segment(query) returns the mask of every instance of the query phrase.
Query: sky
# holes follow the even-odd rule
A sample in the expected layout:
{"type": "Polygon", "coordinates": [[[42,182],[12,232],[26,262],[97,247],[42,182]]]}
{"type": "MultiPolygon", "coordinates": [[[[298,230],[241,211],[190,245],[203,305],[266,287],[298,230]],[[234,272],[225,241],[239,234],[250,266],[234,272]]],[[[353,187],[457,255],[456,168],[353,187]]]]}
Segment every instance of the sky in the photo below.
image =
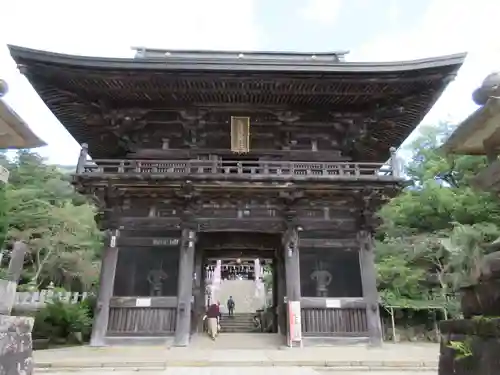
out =
{"type": "Polygon", "coordinates": [[[80,147],[47,108],[25,78],[19,74],[5,44],[11,44],[69,54],[112,57],[133,57],[132,46],[172,49],[212,49],[242,51],[255,50],[270,50],[308,52],[325,52],[339,50],[349,50],[346,61],[384,61],[405,60],[468,52],[468,57],[459,74],[421,124],[431,125],[443,121],[460,122],[476,108],[471,99],[471,93],[491,71],[500,70],[500,43],[497,24],[500,13],[500,1],[490,0],[140,0],[22,0],[2,0],[2,31],[0,35],[0,77],[8,82],[9,92],[4,98],[49,146],[38,149],[50,162],[60,164],[76,164],[80,147]]]}

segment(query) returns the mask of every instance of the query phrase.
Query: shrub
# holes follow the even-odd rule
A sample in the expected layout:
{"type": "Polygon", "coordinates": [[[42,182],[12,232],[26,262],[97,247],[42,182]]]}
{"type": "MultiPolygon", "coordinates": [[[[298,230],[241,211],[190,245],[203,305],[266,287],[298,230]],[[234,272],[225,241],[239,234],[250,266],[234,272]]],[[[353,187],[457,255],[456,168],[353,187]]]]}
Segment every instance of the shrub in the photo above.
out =
{"type": "Polygon", "coordinates": [[[87,308],[88,310],[90,319],[93,320],[96,307],[97,303],[97,297],[93,294],[88,294],[85,300],[81,301],[81,304],[82,306],[87,308]]]}
{"type": "Polygon", "coordinates": [[[80,333],[86,338],[90,332],[92,324],[92,320],[90,311],[88,305],[83,303],[68,303],[55,299],[44,306],[35,316],[35,323],[33,333],[34,338],[47,338],[54,342],[64,341],[66,342],[76,338],[76,334],[80,333]]]}

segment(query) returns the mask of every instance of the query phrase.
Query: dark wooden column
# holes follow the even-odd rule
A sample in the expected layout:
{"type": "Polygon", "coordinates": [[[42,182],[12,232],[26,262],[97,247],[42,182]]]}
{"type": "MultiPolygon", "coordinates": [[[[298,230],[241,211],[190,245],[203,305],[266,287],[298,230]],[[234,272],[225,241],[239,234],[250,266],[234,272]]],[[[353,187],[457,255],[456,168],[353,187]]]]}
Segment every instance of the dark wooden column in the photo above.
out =
{"type": "MultiPolygon", "coordinates": [[[[299,249],[299,234],[297,227],[293,226],[286,231],[283,239],[284,249],[284,260],[285,270],[286,286],[287,304],[292,301],[301,301],[300,276],[299,249]]],[[[287,310],[287,315],[288,319],[286,321],[287,335],[290,335],[288,322],[290,318],[288,315],[288,308],[287,310]]]]}
{"type": "Polygon", "coordinates": [[[178,290],[178,300],[176,326],[174,341],[174,346],[188,346],[190,341],[191,321],[191,304],[193,289],[193,280],[195,253],[195,242],[196,232],[191,229],[187,228],[182,230],[182,239],[180,251],[178,290]]]}
{"type": "Polygon", "coordinates": [[[205,285],[203,267],[203,251],[199,248],[195,248],[194,273],[195,277],[193,290],[194,300],[194,305],[193,309],[194,311],[193,324],[194,324],[191,328],[192,332],[202,332],[202,319],[204,314],[205,306],[205,285]]]}
{"type": "Polygon", "coordinates": [[[90,343],[91,346],[105,346],[105,338],[108,325],[110,300],[113,295],[114,282],[118,257],[118,248],[116,244],[119,234],[119,230],[115,230],[109,234],[107,244],[104,249],[102,259],[99,283],[99,288],[96,308],[90,343]]]}
{"type": "MultiPolygon", "coordinates": [[[[278,288],[279,282],[278,267],[278,263],[277,259],[274,259],[272,265],[272,293],[274,312],[273,328],[273,332],[280,332],[279,323],[279,312],[280,304],[278,288]]],[[[283,303],[283,298],[281,298],[281,303],[283,303]]]]}
{"type": "Polygon", "coordinates": [[[277,277],[276,275],[277,283],[273,288],[276,287],[277,309],[278,329],[278,333],[285,335],[287,331],[286,327],[287,317],[286,307],[284,302],[286,294],[286,281],[284,260],[284,256],[283,252],[278,252],[276,259],[277,264],[276,269],[277,277]]]}
{"type": "Polygon", "coordinates": [[[366,230],[360,230],[358,233],[358,237],[360,248],[359,256],[361,272],[363,295],[366,306],[367,321],[370,338],[370,344],[374,346],[381,346],[383,341],[382,334],[381,323],[379,311],[379,300],[377,286],[376,282],[377,276],[375,265],[375,256],[373,239],[370,231],[366,230]]]}
{"type": "Polygon", "coordinates": [[[286,231],[284,238],[284,253],[286,281],[286,290],[287,300],[292,301],[300,301],[301,297],[300,282],[299,244],[299,233],[297,228],[291,228],[286,231]]]}

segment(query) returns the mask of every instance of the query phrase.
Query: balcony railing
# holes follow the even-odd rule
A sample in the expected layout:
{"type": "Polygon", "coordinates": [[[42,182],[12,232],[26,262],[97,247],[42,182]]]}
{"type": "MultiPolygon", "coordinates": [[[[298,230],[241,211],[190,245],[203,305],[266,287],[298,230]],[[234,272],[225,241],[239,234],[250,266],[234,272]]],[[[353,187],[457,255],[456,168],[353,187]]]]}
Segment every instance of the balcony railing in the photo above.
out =
{"type": "Polygon", "coordinates": [[[393,165],[389,165],[382,163],[321,162],[269,161],[226,161],[194,160],[177,161],[159,160],[96,160],[86,162],[77,167],[77,175],[92,175],[99,176],[112,174],[127,177],[150,175],[154,177],[166,176],[177,177],[190,177],[227,178],[234,177],[242,179],[248,178],[305,179],[362,179],[373,180],[396,179],[400,177],[393,165]]]}

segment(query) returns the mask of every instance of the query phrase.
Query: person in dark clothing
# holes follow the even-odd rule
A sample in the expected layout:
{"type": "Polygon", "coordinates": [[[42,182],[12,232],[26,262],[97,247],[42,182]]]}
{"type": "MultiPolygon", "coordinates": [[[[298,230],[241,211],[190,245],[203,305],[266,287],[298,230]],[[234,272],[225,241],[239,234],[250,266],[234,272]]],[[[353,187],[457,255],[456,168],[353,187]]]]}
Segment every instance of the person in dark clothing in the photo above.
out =
{"type": "Polygon", "coordinates": [[[207,316],[206,314],[208,325],[208,333],[212,340],[215,340],[219,330],[220,309],[219,307],[220,303],[215,304],[215,303],[211,305],[210,305],[207,311],[207,316]]]}
{"type": "Polygon", "coordinates": [[[230,296],[227,302],[227,306],[229,314],[229,316],[233,316],[234,314],[235,302],[232,297],[233,296],[230,296]]]}

